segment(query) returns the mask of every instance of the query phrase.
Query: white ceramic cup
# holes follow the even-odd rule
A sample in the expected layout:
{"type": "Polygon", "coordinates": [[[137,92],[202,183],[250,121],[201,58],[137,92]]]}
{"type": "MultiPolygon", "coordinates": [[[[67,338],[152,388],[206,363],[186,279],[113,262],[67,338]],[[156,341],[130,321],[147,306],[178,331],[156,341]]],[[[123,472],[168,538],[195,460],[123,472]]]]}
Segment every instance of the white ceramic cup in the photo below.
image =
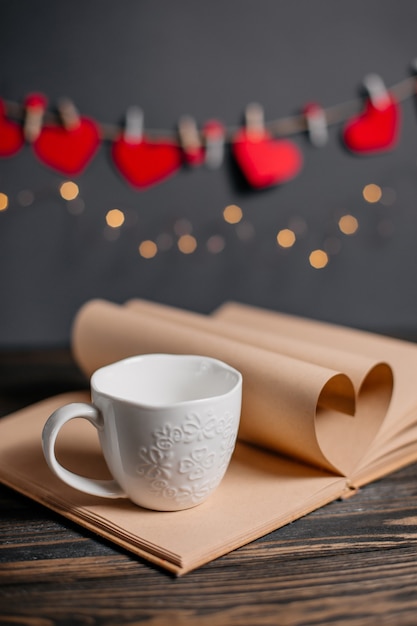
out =
{"type": "Polygon", "coordinates": [[[216,489],[226,472],[236,441],[241,411],[242,377],[237,370],[216,359],[194,355],[148,354],[128,358],[97,370],[91,377],[91,389],[92,403],[72,403],[58,409],[48,418],[42,433],[43,450],[48,465],[59,478],[74,488],[89,494],[110,498],[126,497],[139,506],[155,510],[171,511],[189,508],[201,503],[216,489]],[[78,475],[63,467],[57,460],[55,454],[55,441],[60,430],[67,421],[80,417],[89,420],[97,429],[104,457],[114,480],[98,480],[78,475]]]}

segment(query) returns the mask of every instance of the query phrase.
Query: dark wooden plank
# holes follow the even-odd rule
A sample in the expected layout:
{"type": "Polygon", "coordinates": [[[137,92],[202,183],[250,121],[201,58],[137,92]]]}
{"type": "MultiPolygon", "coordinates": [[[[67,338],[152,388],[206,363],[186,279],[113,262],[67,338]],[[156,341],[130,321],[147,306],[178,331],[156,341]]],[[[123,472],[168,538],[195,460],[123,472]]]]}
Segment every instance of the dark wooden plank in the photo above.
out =
{"type": "Polygon", "coordinates": [[[373,624],[377,623],[414,624],[417,607],[417,532],[415,467],[411,467],[363,489],[351,499],[334,503],[179,579],[171,576],[65,521],[42,507],[5,488],[0,489],[1,510],[7,509],[6,523],[0,524],[0,597],[1,615],[13,619],[42,618],[58,625],[71,614],[72,623],[129,624],[133,621],[151,624],[175,623],[228,624],[304,624],[349,623],[373,624]]]}

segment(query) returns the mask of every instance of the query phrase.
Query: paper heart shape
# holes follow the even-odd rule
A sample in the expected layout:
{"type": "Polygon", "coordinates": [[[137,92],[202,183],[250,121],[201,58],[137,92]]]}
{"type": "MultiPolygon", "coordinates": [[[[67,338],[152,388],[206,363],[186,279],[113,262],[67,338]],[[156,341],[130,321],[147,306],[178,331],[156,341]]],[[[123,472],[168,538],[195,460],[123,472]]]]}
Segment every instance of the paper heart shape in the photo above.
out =
{"type": "MultiPolygon", "coordinates": [[[[391,402],[394,388],[394,375],[391,367],[379,358],[384,356],[384,348],[377,349],[374,340],[341,328],[327,326],[318,322],[289,316],[242,304],[230,303],[215,311],[215,317],[219,323],[219,332],[230,338],[265,349],[282,361],[282,367],[276,365],[276,384],[264,390],[252,390],[263,402],[250,400],[251,389],[245,401],[254,407],[259,405],[258,419],[262,421],[262,414],[274,413],[280,426],[274,444],[273,423],[269,421],[262,444],[270,447],[275,446],[287,455],[296,456],[316,466],[322,465],[333,472],[335,468],[345,476],[350,476],[368,452],[372,451],[371,444],[384,422],[391,402]],[[281,399],[285,408],[280,418],[279,408],[273,394],[280,395],[279,384],[283,383],[281,399]],[[310,427],[316,436],[307,445],[304,438],[310,427]],[[300,395],[297,391],[301,384],[304,392],[300,395]],[[302,402],[297,409],[292,403],[302,402]],[[282,428],[286,419],[287,426],[282,428]],[[290,356],[291,361],[284,362],[290,356]]],[[[249,438],[253,441],[254,430],[251,410],[244,409],[240,424],[241,440],[250,432],[249,438]]],[[[159,305],[144,305],[142,301],[130,305],[139,313],[151,314],[159,305]]],[[[202,320],[199,327],[205,327],[202,320]]],[[[368,466],[363,462],[362,469],[368,466]]]]}
{"type": "Polygon", "coordinates": [[[20,125],[6,118],[5,104],[0,99],[0,157],[7,157],[12,156],[18,152],[24,143],[24,139],[22,129],[20,125]]]}
{"type": "Polygon", "coordinates": [[[152,141],[144,137],[138,141],[132,141],[126,140],[122,134],[113,144],[112,149],[112,156],[115,164],[120,172],[129,183],[136,188],[143,189],[160,182],[175,173],[182,166],[182,155],[181,150],[177,144],[171,141],[167,140],[152,141]]]}
{"type": "Polygon", "coordinates": [[[393,98],[389,95],[389,100],[386,106],[379,108],[372,103],[371,99],[367,99],[364,112],[350,120],[346,125],[343,131],[343,138],[346,145],[351,151],[362,154],[372,154],[389,150],[393,148],[397,142],[399,133],[400,121],[400,113],[399,106],[393,98]]]}
{"type": "Polygon", "coordinates": [[[235,135],[232,147],[233,153],[247,181],[255,188],[261,188],[286,182],[295,177],[301,171],[303,160],[301,152],[293,142],[284,139],[274,140],[266,131],[256,132],[249,132],[244,128],[235,135]]]}
{"type": "MultiPolygon", "coordinates": [[[[353,384],[352,407],[336,406],[338,391],[331,398],[332,390],[329,386],[330,395],[328,405],[324,393],[318,404],[315,423],[316,434],[317,440],[326,459],[331,462],[333,466],[346,475],[350,474],[364,458],[383,423],[391,401],[394,382],[392,370],[386,363],[377,362],[367,370],[362,371],[362,378],[358,377],[360,370],[349,372],[348,378],[353,384]]],[[[345,403],[348,399],[350,394],[346,393],[345,398],[339,397],[345,403]]],[[[336,382],[339,375],[334,378],[336,382]]]]}
{"type": "Polygon", "coordinates": [[[68,129],[62,126],[45,125],[42,130],[39,136],[32,144],[35,153],[42,162],[61,173],[68,175],[76,175],[82,172],[95,154],[100,144],[100,136],[98,128],[94,121],[85,117],[80,117],[79,122],[74,128],[68,129]]]}

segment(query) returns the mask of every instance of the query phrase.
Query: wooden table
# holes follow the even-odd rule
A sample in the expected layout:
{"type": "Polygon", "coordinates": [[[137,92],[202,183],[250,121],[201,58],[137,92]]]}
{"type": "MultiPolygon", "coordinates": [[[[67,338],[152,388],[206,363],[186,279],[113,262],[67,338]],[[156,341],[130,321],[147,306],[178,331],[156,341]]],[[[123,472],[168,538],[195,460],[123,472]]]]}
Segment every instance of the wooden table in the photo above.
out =
{"type": "MultiPolygon", "coordinates": [[[[68,625],[200,625],[206,626],[233,625],[321,626],[325,624],[392,625],[417,625],[417,466],[411,466],[363,489],[351,499],[335,502],[179,579],[99,538],[7,488],[0,486],[0,624],[35,626],[68,625]]],[[[1,354],[0,359],[0,416],[55,393],[87,386],[66,350],[58,351],[1,354]]]]}

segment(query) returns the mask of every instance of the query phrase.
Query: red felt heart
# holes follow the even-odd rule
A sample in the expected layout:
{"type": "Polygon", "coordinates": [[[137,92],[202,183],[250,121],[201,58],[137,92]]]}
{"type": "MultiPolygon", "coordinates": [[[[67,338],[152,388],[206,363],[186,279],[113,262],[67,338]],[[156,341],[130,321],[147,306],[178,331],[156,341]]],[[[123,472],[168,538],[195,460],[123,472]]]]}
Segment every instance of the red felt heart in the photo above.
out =
{"type": "Polygon", "coordinates": [[[8,157],[17,153],[24,144],[24,139],[22,130],[20,125],[7,119],[5,113],[5,108],[4,104],[0,99],[0,157],[8,157]]]}
{"type": "Polygon", "coordinates": [[[140,141],[129,141],[122,135],[113,143],[112,150],[112,154],[114,162],[121,173],[131,185],[137,188],[144,188],[149,187],[165,179],[176,172],[181,167],[182,161],[182,155],[179,146],[175,143],[168,140],[152,141],[143,137],[140,141]]]}
{"type": "Polygon", "coordinates": [[[346,145],[349,149],[357,153],[366,154],[371,154],[392,149],[395,145],[398,138],[400,122],[400,113],[399,106],[390,95],[387,104],[382,108],[378,108],[372,103],[371,98],[367,100],[364,112],[350,120],[346,125],[343,132],[343,138],[346,145]]]}
{"type": "Polygon", "coordinates": [[[69,175],[76,175],[82,172],[97,151],[100,141],[100,137],[98,128],[94,121],[80,116],[78,124],[74,128],[68,129],[62,126],[57,126],[47,125],[43,127],[39,137],[33,142],[33,148],[39,159],[52,168],[62,173],[69,175]]]}
{"type": "Polygon", "coordinates": [[[261,188],[286,182],[296,176],[301,169],[303,161],[302,154],[296,145],[288,140],[274,140],[266,131],[252,132],[243,129],[236,134],[233,143],[233,153],[248,182],[255,188],[261,188]]]}

